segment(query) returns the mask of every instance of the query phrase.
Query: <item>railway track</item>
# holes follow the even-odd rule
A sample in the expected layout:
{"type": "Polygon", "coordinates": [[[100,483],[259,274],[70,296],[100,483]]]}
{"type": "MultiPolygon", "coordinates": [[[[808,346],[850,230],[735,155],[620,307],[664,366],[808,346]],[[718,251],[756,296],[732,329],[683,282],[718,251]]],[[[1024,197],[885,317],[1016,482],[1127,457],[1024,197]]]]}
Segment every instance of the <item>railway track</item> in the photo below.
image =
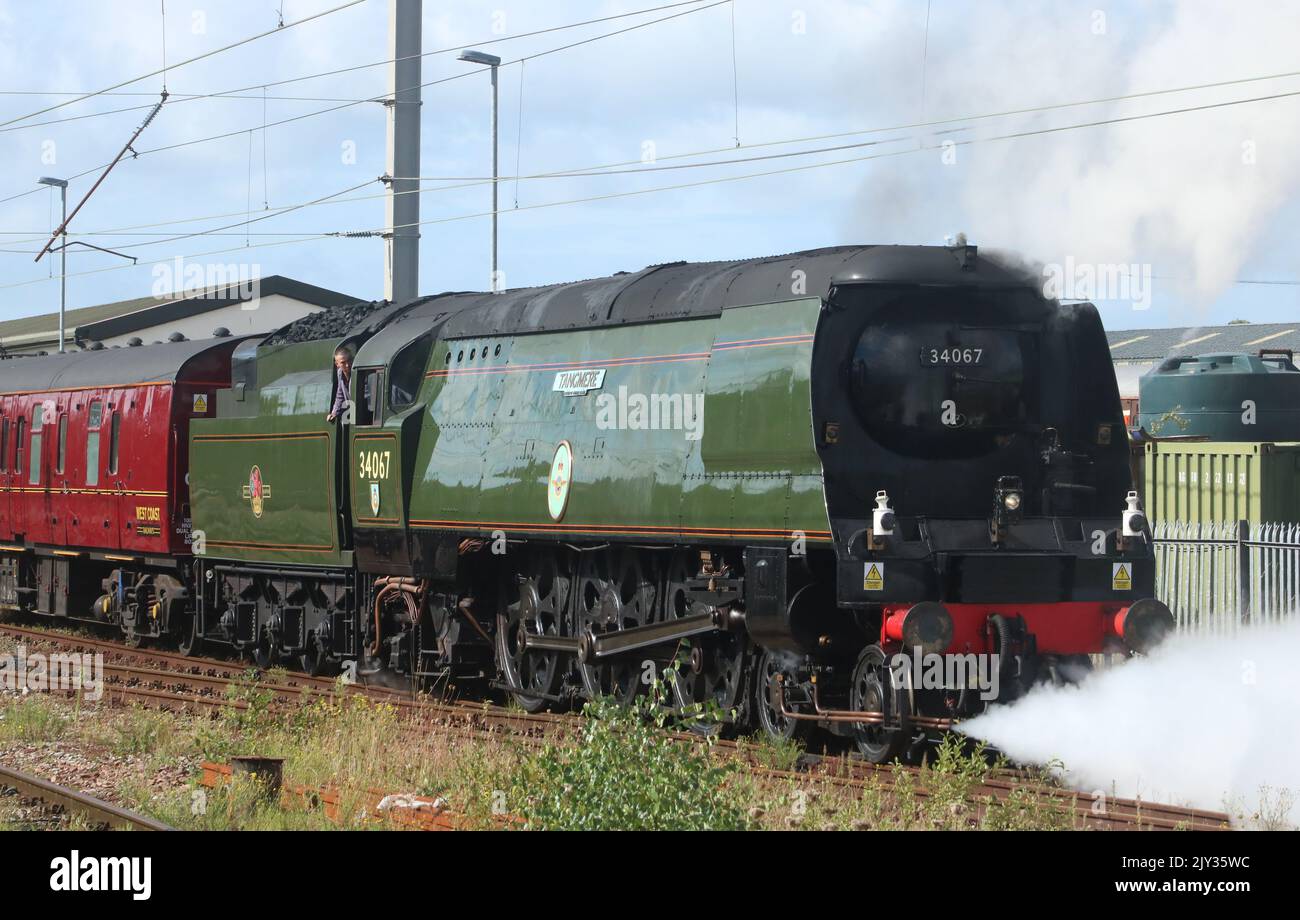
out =
{"type": "MultiPolygon", "coordinates": [[[[261,673],[250,681],[251,666],[215,658],[194,658],[52,631],[0,623],[0,635],[67,652],[99,652],[104,654],[104,695],[110,702],[142,705],[176,711],[213,711],[225,708],[248,708],[248,702],[228,694],[232,686],[263,694],[276,706],[291,706],[339,694],[358,695],[394,707],[407,731],[437,730],[468,739],[505,735],[525,745],[542,745],[565,733],[579,731],[584,719],[578,715],[550,713],[529,714],[493,704],[438,701],[384,688],[356,685],[341,687],[337,680],[288,672],[261,673]]],[[[995,770],[968,795],[979,802],[1005,802],[1026,791],[1071,815],[1073,825],[1093,829],[1196,830],[1230,830],[1227,814],[1118,797],[1099,801],[1092,796],[1048,784],[1022,770],[995,770]]],[[[900,786],[900,776],[917,798],[928,798],[925,767],[875,765],[853,755],[802,754],[795,770],[778,770],[762,764],[744,741],[714,738],[712,747],[722,754],[744,760],[751,771],[776,780],[811,782],[825,789],[860,795],[873,788],[889,791],[900,786]]],[[[673,736],[685,743],[700,743],[700,736],[677,731],[673,736]]]]}
{"type": "Polygon", "coordinates": [[[41,809],[61,815],[68,814],[79,814],[90,824],[101,829],[146,831],[166,831],[175,829],[163,823],[88,795],[5,766],[0,764],[0,789],[12,789],[22,799],[37,803],[41,809]]]}

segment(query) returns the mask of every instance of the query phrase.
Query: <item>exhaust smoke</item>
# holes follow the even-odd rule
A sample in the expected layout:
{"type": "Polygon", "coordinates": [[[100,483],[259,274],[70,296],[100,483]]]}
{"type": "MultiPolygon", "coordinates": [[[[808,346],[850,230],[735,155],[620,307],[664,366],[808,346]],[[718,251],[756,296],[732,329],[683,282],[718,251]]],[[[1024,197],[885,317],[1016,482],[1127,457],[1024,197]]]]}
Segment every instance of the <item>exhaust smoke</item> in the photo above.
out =
{"type": "Polygon", "coordinates": [[[1082,792],[1229,812],[1239,825],[1263,827],[1300,826],[1300,670],[1296,666],[1296,652],[1300,647],[1300,621],[1285,625],[1247,629],[1234,636],[1182,636],[1172,638],[1151,655],[1099,670],[1074,687],[1040,686],[1016,704],[997,708],[962,725],[965,734],[989,743],[1014,760],[1027,763],[1063,762],[1062,780],[1082,792]]]}

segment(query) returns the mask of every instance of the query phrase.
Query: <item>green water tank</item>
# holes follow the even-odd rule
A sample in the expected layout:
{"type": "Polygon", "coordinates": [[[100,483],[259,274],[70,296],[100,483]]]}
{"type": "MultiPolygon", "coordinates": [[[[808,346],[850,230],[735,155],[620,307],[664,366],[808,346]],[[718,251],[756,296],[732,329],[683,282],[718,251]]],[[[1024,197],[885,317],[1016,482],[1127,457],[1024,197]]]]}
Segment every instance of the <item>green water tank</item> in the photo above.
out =
{"type": "Polygon", "coordinates": [[[1139,425],[1155,438],[1202,438],[1224,442],[1277,442],[1300,441],[1300,374],[1291,351],[1264,351],[1257,354],[1216,354],[1171,358],[1140,379],[1139,425]]]}

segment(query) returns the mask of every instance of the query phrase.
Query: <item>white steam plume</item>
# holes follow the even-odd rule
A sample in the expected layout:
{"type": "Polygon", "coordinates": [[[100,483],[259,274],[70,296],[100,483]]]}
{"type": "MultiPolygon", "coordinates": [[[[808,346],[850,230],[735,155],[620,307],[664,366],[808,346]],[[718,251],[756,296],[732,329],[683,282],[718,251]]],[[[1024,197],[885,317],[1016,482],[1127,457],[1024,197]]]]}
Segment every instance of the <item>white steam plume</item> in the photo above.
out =
{"type": "MultiPolygon", "coordinates": [[[[1150,267],[1156,308],[1174,308],[1174,321],[1192,326],[1244,270],[1300,190],[1300,96],[1012,140],[991,140],[957,148],[946,157],[939,144],[1152,113],[1299,90],[1300,78],[1287,78],[975,123],[953,133],[931,133],[921,154],[880,161],[864,188],[856,217],[886,237],[929,243],[960,228],[982,245],[1018,249],[1048,263],[1150,267]]],[[[1300,16],[1280,5],[1222,0],[1097,10],[1094,2],[980,4],[978,14],[962,16],[961,7],[935,4],[935,30],[930,40],[928,118],[939,118],[1296,71],[1294,49],[1300,41],[1300,16]]],[[[1090,298],[1129,300],[1103,290],[1090,298]]]]}
{"type": "Polygon", "coordinates": [[[1097,672],[1076,687],[1041,687],[1013,705],[996,709],[962,726],[967,734],[990,743],[1018,762],[1032,763],[1064,762],[1064,779],[1077,790],[1225,811],[1245,817],[1245,822],[1300,824],[1300,671],[1295,663],[1300,644],[1300,621],[1286,625],[1246,630],[1235,637],[1185,636],[1172,639],[1151,656],[1097,672]]]}

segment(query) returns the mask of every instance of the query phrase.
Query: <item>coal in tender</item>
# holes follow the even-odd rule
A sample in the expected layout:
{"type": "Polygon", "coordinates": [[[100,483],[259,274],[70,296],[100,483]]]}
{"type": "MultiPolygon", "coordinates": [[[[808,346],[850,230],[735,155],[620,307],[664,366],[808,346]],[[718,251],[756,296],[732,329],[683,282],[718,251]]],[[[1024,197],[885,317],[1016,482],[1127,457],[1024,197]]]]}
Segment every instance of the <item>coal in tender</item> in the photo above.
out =
{"type": "Polygon", "coordinates": [[[328,309],[310,314],[281,329],[268,338],[262,345],[277,345],[294,344],[331,339],[341,339],[349,334],[373,313],[391,305],[386,301],[357,303],[328,309]]]}

